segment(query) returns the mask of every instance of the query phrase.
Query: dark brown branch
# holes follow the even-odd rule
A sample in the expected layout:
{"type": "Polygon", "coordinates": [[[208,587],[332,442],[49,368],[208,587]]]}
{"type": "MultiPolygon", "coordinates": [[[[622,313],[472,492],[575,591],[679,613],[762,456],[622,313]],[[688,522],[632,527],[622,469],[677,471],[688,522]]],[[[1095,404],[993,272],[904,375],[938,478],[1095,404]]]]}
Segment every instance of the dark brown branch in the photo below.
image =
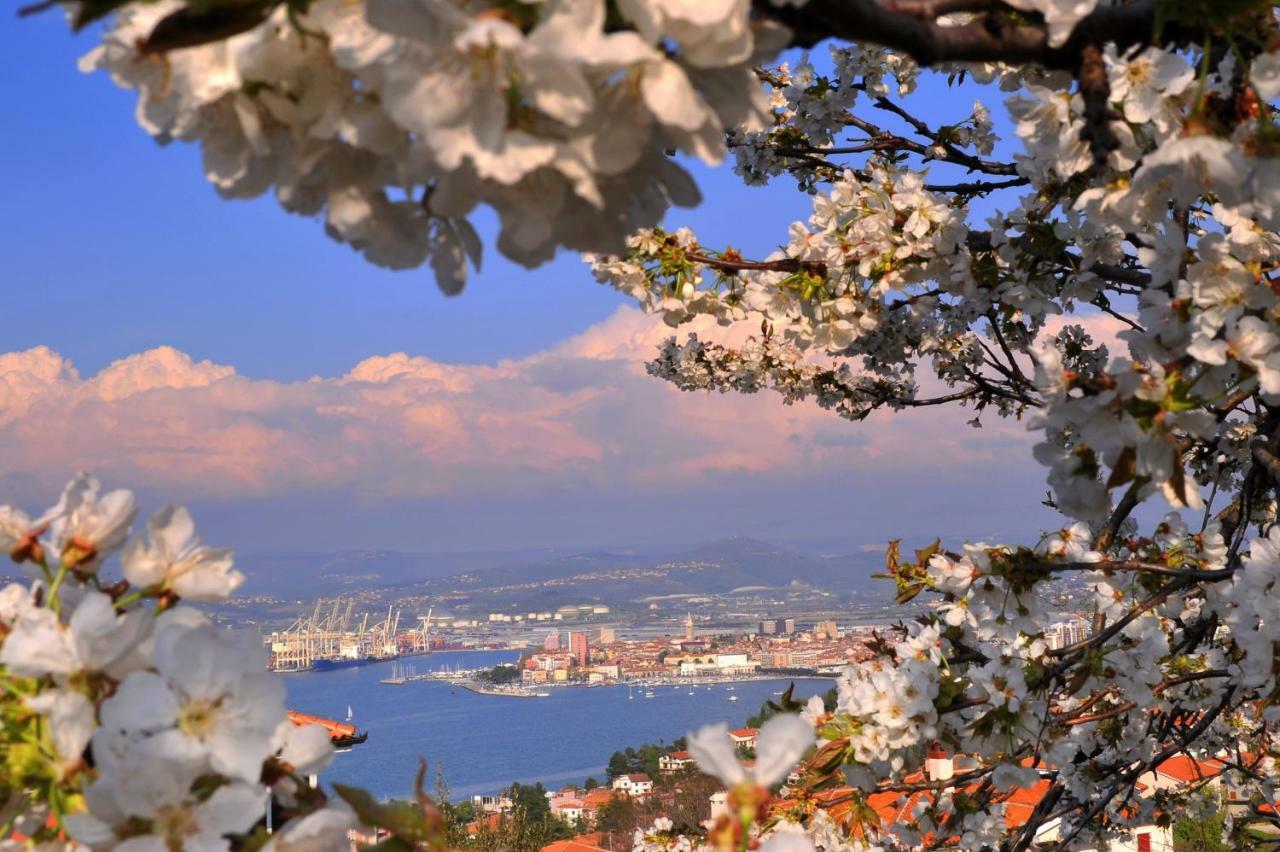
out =
{"type": "Polygon", "coordinates": [[[1104,293],[1099,293],[1091,303],[1093,305],[1114,318],[1130,327],[1132,329],[1139,332],[1146,332],[1141,325],[1129,317],[1115,310],[1104,297],[1104,293]]]}
{"type": "Polygon", "coordinates": [[[1105,164],[1109,154],[1121,146],[1110,125],[1113,119],[1120,117],[1110,105],[1110,88],[1107,70],[1102,51],[1098,44],[1084,44],[1078,76],[1079,88],[1083,103],[1084,125],[1080,132],[1081,138],[1088,143],[1095,165],[1099,167],[1105,164]]]}
{"type": "Polygon", "coordinates": [[[965,12],[979,12],[992,10],[996,4],[990,0],[888,0],[883,4],[888,11],[904,14],[924,20],[933,20],[941,16],[965,12]]]}
{"type": "Polygon", "coordinates": [[[826,264],[819,261],[805,261],[793,258],[786,258],[774,261],[755,261],[735,260],[689,251],[685,256],[690,261],[726,271],[772,271],[793,273],[806,272],[826,278],[827,274],[826,264]]]}
{"type": "Polygon", "coordinates": [[[1266,438],[1258,437],[1251,444],[1251,451],[1254,461],[1264,469],[1271,477],[1274,482],[1280,483],[1280,458],[1271,451],[1266,438]]]}
{"type": "Polygon", "coordinates": [[[18,14],[21,18],[41,13],[58,5],[61,0],[40,0],[42,1],[18,8],[18,14]]]}
{"type": "MultiPolygon", "coordinates": [[[[1124,5],[1100,6],[1080,21],[1064,44],[1056,47],[1049,45],[1047,26],[1042,22],[994,10],[959,26],[943,26],[934,19],[922,19],[918,4],[909,14],[892,5],[882,5],[876,0],[810,0],[801,7],[776,7],[767,0],[755,0],[758,13],[775,18],[791,28],[797,45],[810,46],[828,38],[874,43],[903,52],[925,67],[944,62],[1003,62],[1016,65],[1036,64],[1053,69],[1078,70],[1085,45],[1114,43],[1120,53],[1132,47],[1154,43],[1157,26],[1158,0],[1142,0],[1124,5]]],[[[1185,44],[1189,36],[1178,27],[1167,22],[1160,32],[1164,44],[1185,44]]]]}
{"type": "MultiPolygon", "coordinates": [[[[1048,650],[1047,656],[1065,658],[1085,650],[1104,644],[1121,631],[1136,618],[1167,600],[1170,595],[1187,587],[1197,579],[1193,572],[1182,572],[1156,591],[1130,609],[1126,614],[1105,628],[1084,640],[1061,648],[1048,650]]],[[[1224,577],[1229,576],[1227,570],[1214,573],[1224,577]]],[[[1079,563],[1082,565],[1095,563],[1079,563]]]]}
{"type": "Polygon", "coordinates": [[[924,189],[934,192],[964,195],[985,195],[993,191],[1027,185],[1030,180],[1018,177],[1002,181],[984,181],[964,182],[952,184],[925,184],[924,189]]]}
{"type": "Polygon", "coordinates": [[[1229,567],[1218,569],[1183,568],[1138,561],[1121,561],[1104,560],[1096,562],[1036,563],[1026,566],[1029,570],[1048,573],[1102,570],[1121,573],[1142,573],[1203,581],[1216,581],[1228,579],[1233,575],[1234,569],[1229,567]]]}
{"type": "Polygon", "coordinates": [[[1104,553],[1110,549],[1121,526],[1138,504],[1138,493],[1140,489],[1140,482],[1134,482],[1127,490],[1110,514],[1103,528],[1099,531],[1092,544],[1093,549],[1104,553]]]}

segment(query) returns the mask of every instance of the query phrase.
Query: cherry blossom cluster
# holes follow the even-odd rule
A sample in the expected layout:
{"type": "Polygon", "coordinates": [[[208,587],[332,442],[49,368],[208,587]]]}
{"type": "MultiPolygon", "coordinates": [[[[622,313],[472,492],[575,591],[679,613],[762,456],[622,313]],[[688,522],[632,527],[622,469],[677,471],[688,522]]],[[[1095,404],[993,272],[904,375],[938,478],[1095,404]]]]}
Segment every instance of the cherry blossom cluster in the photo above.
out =
{"type": "Polygon", "coordinates": [[[1024,150],[1007,163],[982,159],[993,149],[990,113],[981,105],[957,125],[930,126],[886,95],[882,80],[903,70],[890,51],[860,51],[858,62],[836,61],[832,74],[818,77],[808,62],[761,73],[773,92],[774,128],[741,143],[739,161],[749,181],[787,170],[830,188],[816,193],[809,222],[794,224],[780,250],[753,261],[734,248],[705,248],[689,230],[639,232],[625,256],[591,256],[596,274],[675,326],[701,314],[763,328],[741,352],[700,340],[667,344],[650,370],[684,387],[746,390],[774,387],[790,402],[808,395],[847,416],[867,411],[857,400],[873,387],[871,407],[957,402],[1006,414],[1034,413],[1031,422],[1045,434],[1036,455],[1046,467],[1059,509],[1092,522],[1108,512],[1111,490],[1131,483],[1140,499],[1157,492],[1173,507],[1201,508],[1203,487],[1246,453],[1240,407],[1255,389],[1266,402],[1280,395],[1280,344],[1272,276],[1280,266],[1277,91],[1274,53],[1260,52],[1247,68],[1237,50],[1216,63],[1153,47],[1121,54],[1111,45],[1096,56],[1106,109],[1068,74],[1027,71],[1007,107],[1024,150]],[[1111,358],[1079,325],[1049,336],[1045,326],[1055,315],[1111,314],[1129,327],[1120,336],[1129,351],[1111,358]],[[958,167],[1010,179],[934,184],[936,169],[958,167]],[[979,226],[966,206],[992,192],[1009,203],[979,226]],[[913,132],[915,138],[864,118],[860,97],[913,132]],[[861,165],[836,165],[836,154],[866,153],[861,165]],[[842,147],[833,137],[851,127],[861,143],[842,147]],[[846,404],[813,390],[816,375],[846,404]],[[923,396],[922,388],[944,388],[940,397],[923,396]]]}
{"type": "MultiPolygon", "coordinates": [[[[1030,66],[948,66],[946,71],[999,85],[1021,151],[996,161],[991,112],[982,105],[955,125],[927,123],[884,83],[909,65],[882,50],[879,69],[838,62],[825,77],[807,61],[763,71],[775,120],[768,130],[736,136],[738,167],[750,183],[789,173],[814,197],[815,216],[793,227],[782,249],[755,261],[734,248],[708,249],[689,230],[641,232],[623,256],[591,258],[596,274],[675,326],[702,314],[760,329],[738,346],[696,336],[665,343],[649,371],[687,390],[776,391],[787,404],[808,400],[855,420],[878,407],[955,404],[1022,417],[1043,436],[1034,457],[1046,467],[1054,506],[1074,521],[1033,546],[975,544],[956,552],[927,548],[912,562],[889,560],[902,597],[937,596],[929,615],[883,638],[878,658],[841,678],[837,711],[815,718],[820,742],[809,780],[850,785],[853,799],[916,790],[909,813],[894,826],[846,819],[838,827],[848,843],[876,836],[889,848],[920,848],[947,839],[966,848],[1025,848],[1048,828],[1067,845],[1089,846],[1201,802],[1198,789],[1140,796],[1139,779],[1160,761],[1181,753],[1228,767],[1222,780],[1259,820],[1274,812],[1274,678],[1280,656],[1272,599],[1280,571],[1275,510],[1280,471],[1280,344],[1278,207],[1280,36],[1264,17],[1259,35],[1218,53],[1102,45],[1076,75],[1030,66]],[[1089,619],[1089,639],[1063,647],[1050,644],[1050,589],[1065,585],[1089,619]],[[1011,792],[1044,783],[1053,806],[1012,831],[1001,815],[1011,792]],[[1197,512],[1198,530],[1176,512],[1143,536],[1130,516],[1151,498],[1197,512]],[[956,758],[957,781],[932,788],[915,779],[938,744],[956,758]],[[1096,340],[1096,318],[1111,318],[1121,330],[1114,341],[1096,340]],[[980,220],[967,208],[988,195],[997,209],[980,220]],[[893,212],[867,230],[860,227],[871,209],[893,212]],[[919,190],[904,206],[895,204],[899,186],[919,190]],[[981,176],[946,185],[957,167],[981,176]]],[[[806,826],[819,821],[801,789],[773,808],[806,826]]]]}
{"type": "Polygon", "coordinates": [[[714,164],[725,156],[725,128],[762,126],[768,104],[750,68],[775,53],[786,41],[781,26],[750,18],[747,0],[710,0],[700,3],[585,0],[458,2],[451,0],[347,2],[332,0],[276,7],[258,26],[223,40],[185,46],[200,18],[179,0],[164,0],[120,9],[102,44],[83,58],[83,69],[108,71],[119,85],[138,91],[138,123],[161,143],[177,140],[199,143],[208,180],[227,198],[250,198],[272,190],[286,211],[323,218],[326,232],[379,265],[400,269],[430,263],[443,290],[456,293],[465,281],[467,262],[478,266],[482,246],[468,218],[481,204],[493,207],[502,223],[497,245],[503,254],[529,267],[547,260],[559,249],[618,250],[629,232],[656,223],[669,204],[692,205],[700,199],[690,176],[663,151],[678,151],[714,164]]]}
{"type": "Polygon", "coordinates": [[[87,848],[108,850],[349,849],[348,832],[361,822],[343,800],[329,800],[306,780],[328,764],[333,750],[326,728],[294,725],[286,715],[284,684],[268,670],[260,638],[220,628],[190,603],[225,600],[243,581],[228,552],[203,545],[185,508],[170,505],[149,517],[146,535],[128,538],[138,508],[132,493],[121,489],[103,493],[96,479],[82,474],[69,483],[56,505],[36,518],[9,506],[0,506],[0,546],[31,579],[0,588],[0,763],[7,768],[0,778],[5,844],[20,836],[45,848],[87,848]],[[271,834],[265,828],[273,803],[278,817],[271,834]]]}
{"type": "Polygon", "coordinates": [[[731,813],[700,838],[678,837],[662,826],[636,838],[637,849],[732,848],[744,834],[799,850],[827,849],[1016,848],[1022,843],[1057,839],[1068,848],[1098,848],[1100,841],[1123,838],[1128,827],[1174,818],[1188,808],[1221,807],[1197,785],[1153,795],[1140,792],[1144,774],[1173,755],[1187,755],[1223,768],[1222,782],[1239,801],[1275,809],[1276,695],[1280,634],[1269,624],[1279,602],[1280,530],[1254,540],[1239,561],[1232,556],[1217,522],[1195,533],[1178,514],[1169,514],[1147,537],[1132,531],[1105,553],[1095,548],[1097,533],[1079,522],[1044,535],[1034,547],[970,545],[955,553],[932,544],[907,562],[891,547],[887,566],[903,601],[920,594],[936,596],[929,613],[882,636],[877,659],[848,669],[840,679],[834,713],[814,697],[798,716],[778,715],[761,732],[757,767],[749,772],[737,764],[722,730],[710,727],[690,736],[690,748],[703,770],[719,778],[730,792],[731,813]],[[1041,595],[1047,582],[1061,575],[1079,575],[1091,597],[1094,622],[1089,637],[1067,645],[1051,643],[1047,628],[1053,618],[1041,595]],[[1039,785],[1053,791],[1054,810],[1038,821],[1005,821],[1003,811],[1013,795],[1039,785]],[[927,758],[940,749],[953,756],[954,775],[938,783],[921,774],[927,758]],[[911,796],[897,821],[886,823],[867,805],[872,797],[911,796]],[[831,811],[823,802],[853,802],[855,806],[831,811]]]}

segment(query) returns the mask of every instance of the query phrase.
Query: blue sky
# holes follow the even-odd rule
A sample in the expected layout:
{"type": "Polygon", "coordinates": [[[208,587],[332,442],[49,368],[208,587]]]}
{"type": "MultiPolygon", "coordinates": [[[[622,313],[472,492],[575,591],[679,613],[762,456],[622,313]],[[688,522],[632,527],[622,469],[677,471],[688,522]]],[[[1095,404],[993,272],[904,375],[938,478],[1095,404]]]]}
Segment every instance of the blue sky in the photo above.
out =
{"type": "MultiPolygon", "coordinates": [[[[869,541],[936,530],[952,535],[1035,530],[1048,517],[1035,509],[1043,475],[1029,460],[1021,424],[979,434],[937,418],[854,426],[762,398],[736,400],[680,394],[643,375],[642,360],[666,331],[623,311],[626,299],[597,284],[575,254],[530,272],[487,250],[484,267],[457,299],[439,295],[429,271],[386,272],[326,238],[319,223],[286,214],[271,200],[222,201],[202,178],[198,150],[186,145],[157,146],[133,121],[133,97],[101,75],[82,75],[75,59],[93,45],[92,34],[72,36],[56,13],[20,21],[5,15],[0,72],[14,82],[0,157],[7,163],[0,217],[7,280],[5,353],[44,345],[72,363],[80,376],[48,385],[59,406],[0,409],[0,459],[10,459],[3,483],[19,503],[47,499],[70,466],[89,466],[152,497],[192,502],[211,526],[210,538],[242,548],[386,546],[417,550],[696,541],[732,534],[869,541]],[[339,378],[367,359],[402,351],[410,360],[393,368],[412,402],[338,425],[329,414],[357,392],[339,378]],[[431,397],[419,383],[442,372],[470,387],[465,396],[431,397]],[[182,375],[182,382],[215,382],[220,391],[151,389],[154,375],[182,375]],[[912,446],[903,427],[930,445],[901,464],[890,456],[912,446]],[[123,400],[99,392],[112,381],[147,393],[123,400]],[[234,478],[209,472],[218,462],[259,467],[234,478]],[[462,368],[515,361],[502,375],[462,368]],[[986,469],[982,502],[972,500],[976,471],[986,469]],[[22,434],[57,435],[43,444],[23,443],[22,434]],[[424,487],[389,483],[412,473],[424,487]],[[352,456],[360,476],[334,460],[352,456]],[[480,423],[503,422],[491,436],[480,423]]],[[[809,202],[784,180],[767,189],[744,187],[729,169],[694,168],[707,201],[698,210],[673,213],[671,224],[691,224],[706,244],[732,243],[761,256],[785,238],[787,224],[808,214],[809,202]]],[[[917,100],[923,110],[961,119],[972,97],[935,89],[917,100]]],[[[488,238],[493,224],[483,216],[476,222],[488,238]]]]}
{"type": "MultiPolygon", "coordinates": [[[[318,223],[284,213],[269,196],[248,202],[222,200],[203,179],[198,151],[190,145],[157,146],[133,121],[133,94],[116,88],[104,74],[80,74],[75,60],[94,44],[91,33],[73,37],[57,14],[20,20],[4,17],[6,49],[0,62],[7,79],[26,81],[13,92],[8,130],[0,140],[0,154],[10,166],[0,221],[6,235],[6,273],[18,286],[11,312],[45,319],[13,328],[10,349],[45,343],[73,359],[82,372],[94,371],[114,359],[164,342],[256,377],[290,379],[343,371],[364,356],[402,350],[450,361],[483,362],[529,354],[599,321],[625,302],[624,298],[597,284],[575,254],[565,253],[551,264],[530,272],[489,250],[462,298],[446,299],[436,290],[430,270],[392,272],[375,268],[325,237],[318,223]]],[[[689,218],[703,236],[766,245],[784,236],[787,222],[807,214],[807,200],[793,192],[745,188],[728,170],[698,169],[698,178],[712,202],[689,218]]],[[[481,216],[477,226],[492,234],[492,220],[481,216]]]]}

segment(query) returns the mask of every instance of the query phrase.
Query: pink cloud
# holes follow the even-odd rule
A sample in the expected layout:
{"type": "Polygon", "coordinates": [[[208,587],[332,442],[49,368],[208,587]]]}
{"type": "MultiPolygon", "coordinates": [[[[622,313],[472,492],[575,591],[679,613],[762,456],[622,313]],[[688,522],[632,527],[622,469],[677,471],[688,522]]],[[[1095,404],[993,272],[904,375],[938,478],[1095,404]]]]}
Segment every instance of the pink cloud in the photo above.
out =
{"type": "MultiPolygon", "coordinates": [[[[342,376],[283,383],[240,376],[232,366],[196,360],[169,346],[129,356],[85,379],[66,358],[44,347],[0,355],[0,468],[10,478],[54,484],[75,469],[93,469],[116,482],[160,489],[178,498],[288,495],[292,493],[341,490],[372,498],[500,493],[508,494],[584,488],[642,488],[738,477],[793,477],[816,473],[956,469],[1026,458],[1030,438],[1022,424],[991,419],[980,431],[967,427],[968,410],[878,414],[856,425],[807,405],[785,406],[778,397],[683,393],[645,374],[644,363],[672,330],[633,309],[620,309],[613,316],[549,350],[491,365],[453,365],[400,353],[366,358],[342,376]]],[[[723,331],[711,324],[693,327],[700,335],[723,338],[723,331]]]]}

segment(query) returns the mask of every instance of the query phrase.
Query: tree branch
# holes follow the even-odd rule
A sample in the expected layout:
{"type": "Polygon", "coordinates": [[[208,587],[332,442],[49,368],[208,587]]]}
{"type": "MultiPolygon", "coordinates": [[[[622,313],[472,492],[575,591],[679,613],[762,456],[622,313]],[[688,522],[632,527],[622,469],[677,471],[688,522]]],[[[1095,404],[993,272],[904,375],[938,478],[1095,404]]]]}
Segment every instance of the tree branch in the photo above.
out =
{"type": "MultiPolygon", "coordinates": [[[[756,10],[792,28],[796,45],[811,46],[829,37],[878,44],[905,53],[924,67],[946,62],[1002,62],[1012,64],[1037,64],[1052,69],[1078,71],[1085,46],[1113,42],[1121,53],[1132,47],[1154,43],[1157,26],[1158,0],[1141,0],[1125,5],[1100,6],[1080,21],[1064,44],[1054,47],[1049,44],[1046,24],[993,9],[965,24],[945,26],[926,13],[946,11],[941,5],[921,3],[883,5],[875,0],[810,0],[801,7],[775,7],[767,0],[756,0],[756,10]]],[[[1163,44],[1185,44],[1189,38],[1180,28],[1167,22],[1160,32],[1163,44]]]]}

